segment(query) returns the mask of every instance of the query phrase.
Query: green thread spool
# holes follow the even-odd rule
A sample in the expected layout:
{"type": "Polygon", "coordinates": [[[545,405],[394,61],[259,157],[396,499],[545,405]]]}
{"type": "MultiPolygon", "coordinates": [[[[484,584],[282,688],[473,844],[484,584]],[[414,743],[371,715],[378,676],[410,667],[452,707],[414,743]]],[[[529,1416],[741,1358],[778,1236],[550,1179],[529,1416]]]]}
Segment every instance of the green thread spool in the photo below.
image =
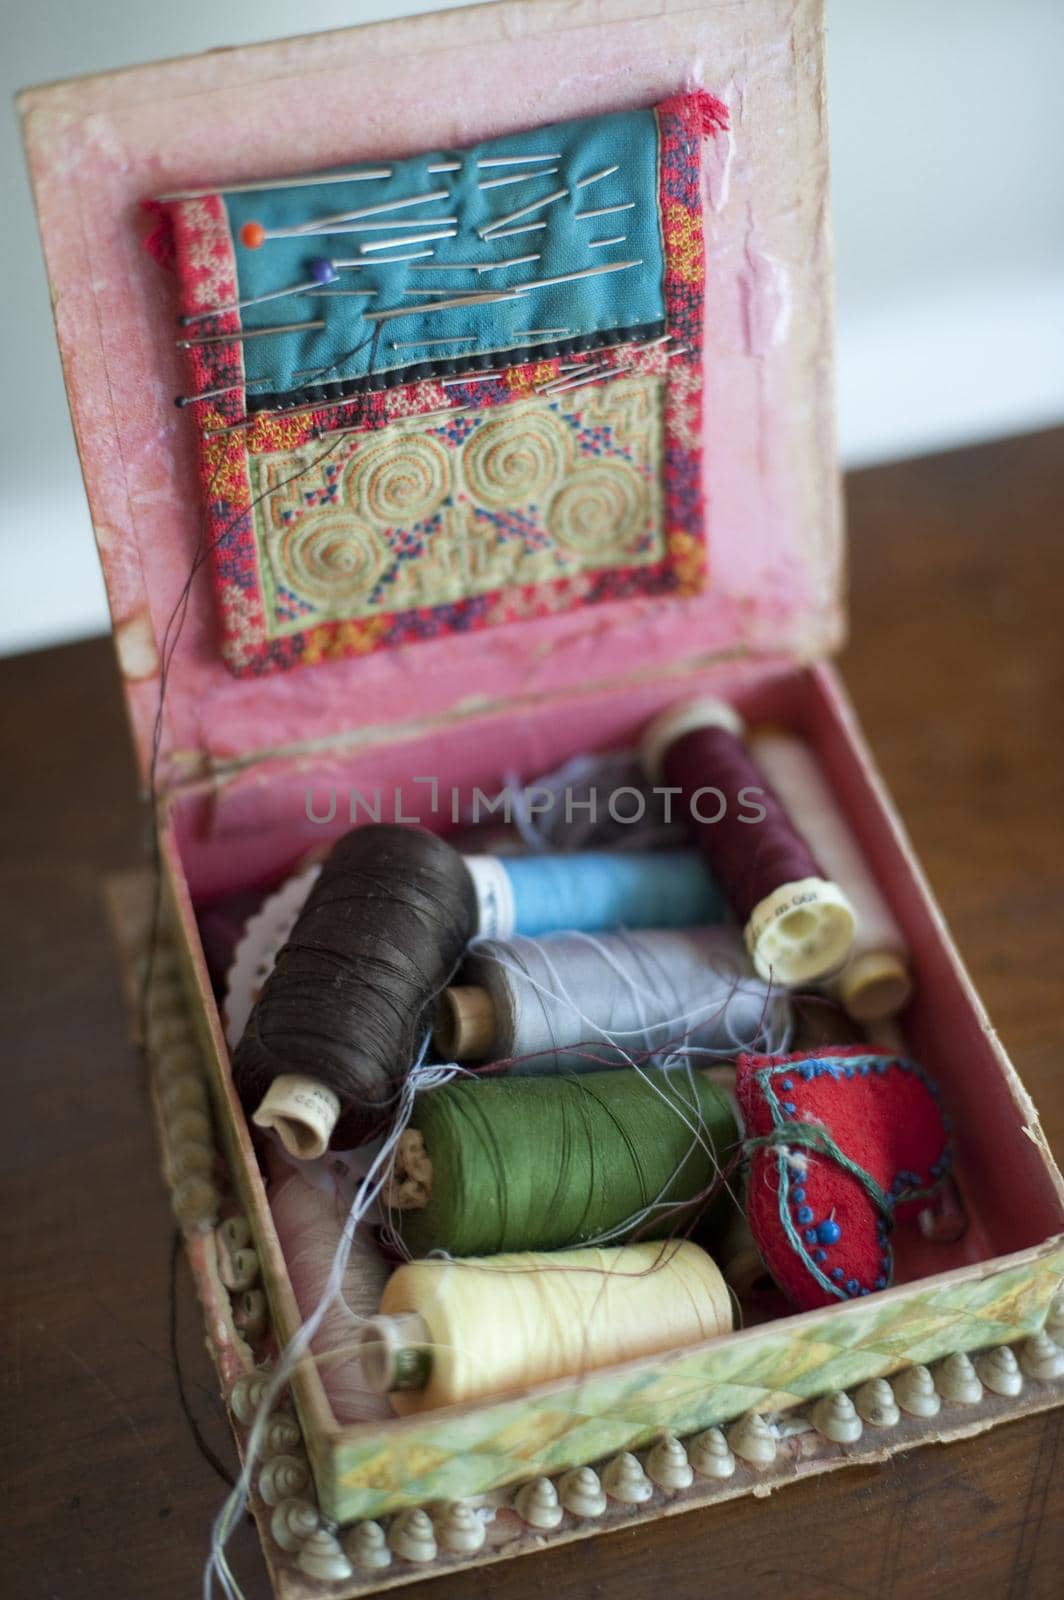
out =
{"type": "Polygon", "coordinates": [[[625,1238],[655,1239],[681,1232],[697,1210],[738,1140],[735,1116],[728,1095],[701,1072],[655,1072],[647,1076],[627,1069],[580,1076],[459,1080],[420,1096],[399,1147],[388,1199],[393,1228],[413,1257],[439,1250],[463,1257],[518,1251],[559,1249],[590,1242],[620,1243],[625,1238]]]}

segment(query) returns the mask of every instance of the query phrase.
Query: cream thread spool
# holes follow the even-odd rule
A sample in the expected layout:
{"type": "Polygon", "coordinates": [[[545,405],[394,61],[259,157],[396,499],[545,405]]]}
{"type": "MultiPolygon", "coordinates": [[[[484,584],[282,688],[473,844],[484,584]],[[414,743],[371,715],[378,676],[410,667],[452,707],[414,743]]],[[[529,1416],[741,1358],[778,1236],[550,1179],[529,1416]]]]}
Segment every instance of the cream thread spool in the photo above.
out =
{"type": "MultiPolygon", "coordinates": [[[[722,701],[698,700],[671,708],[653,721],[642,736],[641,755],[644,767],[656,784],[664,780],[686,798],[699,833],[699,842],[714,874],[743,923],[744,938],[757,973],[788,985],[816,982],[839,970],[849,958],[857,919],[842,886],[826,877],[800,834],[743,747],[744,725],[737,713],[722,701]],[[796,859],[793,872],[780,881],[751,893],[744,885],[740,859],[731,860],[729,849],[737,844],[727,810],[749,792],[774,803],[768,808],[781,842],[790,841],[796,859]],[[694,809],[694,799],[713,787],[725,798],[725,809],[713,822],[694,809]],[[697,743],[705,735],[714,746],[709,770],[689,770],[705,758],[697,743]]],[[[751,839],[743,842],[744,862],[755,863],[756,828],[768,825],[769,817],[759,822],[749,816],[747,830],[751,839]]]]}
{"type": "Polygon", "coordinates": [[[703,1250],[687,1241],[613,1248],[518,1254],[450,1261],[435,1259],[404,1264],[393,1274],[382,1297],[381,1314],[365,1325],[361,1355],[367,1382],[380,1393],[389,1393],[394,1409],[402,1415],[523,1388],[718,1336],[732,1328],[731,1300],[719,1270],[703,1250]]]}
{"type": "Polygon", "coordinates": [[[832,978],[829,986],[855,1021],[874,1022],[900,1013],[911,995],[912,985],[906,943],[842,810],[810,747],[797,736],[766,730],[752,734],[749,747],[826,873],[845,890],[856,914],[856,930],[851,955],[839,973],[832,978]]]}

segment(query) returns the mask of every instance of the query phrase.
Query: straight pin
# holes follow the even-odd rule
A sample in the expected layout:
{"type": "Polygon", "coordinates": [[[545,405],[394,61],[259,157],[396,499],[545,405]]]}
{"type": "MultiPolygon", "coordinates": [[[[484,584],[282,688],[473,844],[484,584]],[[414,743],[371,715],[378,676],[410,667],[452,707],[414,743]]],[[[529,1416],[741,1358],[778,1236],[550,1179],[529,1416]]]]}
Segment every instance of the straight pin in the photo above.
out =
{"type": "Polygon", "coordinates": [[[625,202],[616,205],[598,208],[574,214],[574,220],[586,220],[619,212],[634,208],[636,202],[625,202]]]}
{"type": "Polygon", "coordinates": [[[572,369],[564,376],[557,376],[540,387],[537,392],[543,394],[548,394],[565,390],[577,382],[582,382],[591,377],[603,374],[611,370],[609,363],[590,363],[579,367],[579,377],[577,378],[572,369]]]}
{"type": "Polygon", "coordinates": [[[478,160],[477,164],[478,168],[490,168],[494,167],[534,163],[544,161],[556,161],[561,159],[560,153],[551,153],[538,155],[520,155],[500,157],[478,160]]]}
{"type": "Polygon", "coordinates": [[[575,189],[582,189],[607,176],[611,175],[619,170],[619,164],[614,164],[598,171],[579,181],[575,184],[575,189]]]}
{"type": "Polygon", "coordinates": [[[257,296],[242,299],[208,310],[183,315],[178,318],[179,325],[184,327],[215,316],[239,310],[280,298],[303,293],[334,281],[337,276],[335,263],[322,257],[310,264],[311,278],[303,283],[257,296]]]}
{"type": "Polygon", "coordinates": [[[481,238],[486,238],[494,234],[497,229],[505,227],[548,206],[569,195],[570,191],[566,186],[499,219],[478,230],[481,238]]]}
{"type": "Polygon", "coordinates": [[[441,297],[478,296],[490,291],[481,288],[452,286],[447,288],[432,288],[428,287],[404,289],[401,293],[405,296],[441,297]]]}
{"type": "Polygon", "coordinates": [[[501,292],[465,296],[439,301],[431,304],[408,307],[398,307],[380,311],[366,313],[365,321],[379,322],[410,315],[425,315],[449,309],[480,304],[493,304],[521,298],[515,289],[501,292]]]}
{"type": "Polygon", "coordinates": [[[376,297],[378,291],[372,290],[315,288],[302,291],[303,297],[371,297],[376,297]]]}
{"type": "Polygon", "coordinates": [[[571,330],[565,326],[560,328],[552,328],[519,330],[515,333],[514,338],[541,338],[559,336],[567,336],[571,330]]]}
{"type": "Polygon", "coordinates": [[[391,348],[395,350],[409,349],[450,344],[462,342],[476,342],[478,335],[465,335],[445,338],[437,338],[406,342],[391,342],[391,348]]]}
{"type": "Polygon", "coordinates": [[[608,246],[626,242],[626,236],[615,236],[611,237],[588,242],[588,248],[595,248],[608,246]]]}
{"type": "Polygon", "coordinates": [[[533,231],[538,231],[546,228],[546,222],[540,221],[505,230],[493,232],[486,237],[490,242],[523,234],[533,231]]]}
{"type": "Polygon", "coordinates": [[[404,262],[433,257],[435,252],[431,250],[422,250],[386,258],[380,261],[370,262],[363,260],[334,260],[334,265],[341,270],[358,270],[385,265],[391,262],[404,262]]]}
{"type": "Polygon", "coordinates": [[[349,222],[379,216],[386,213],[448,198],[449,191],[444,188],[398,200],[380,203],[362,208],[334,214],[303,225],[295,231],[299,233],[308,233],[325,230],[333,223],[349,222]]]}
{"type": "Polygon", "coordinates": [[[602,382],[608,379],[634,370],[634,364],[624,366],[604,369],[584,377],[572,379],[563,385],[554,385],[549,392],[554,395],[602,382]]]}
{"type": "Polygon", "coordinates": [[[296,188],[336,183],[387,179],[392,176],[392,169],[378,168],[342,172],[333,174],[308,175],[274,179],[222,186],[213,186],[175,191],[156,197],[159,204],[202,198],[219,194],[253,193],[278,188],[296,188]]]}
{"type": "MultiPolygon", "coordinates": [[[[384,232],[390,229],[424,229],[445,226],[458,226],[458,218],[452,216],[427,219],[405,218],[382,220],[368,220],[356,223],[339,225],[335,228],[320,230],[324,233],[384,232]]],[[[301,231],[296,237],[316,237],[317,233],[305,233],[301,231]]]]}
{"type": "Polygon", "coordinates": [[[460,377],[441,380],[441,387],[452,387],[492,380],[505,374],[508,369],[504,367],[499,369],[487,369],[460,377]]]}
{"type": "Polygon", "coordinates": [[[193,395],[175,397],[175,405],[181,409],[196,402],[222,396],[243,390],[251,383],[260,383],[271,380],[259,379],[249,379],[244,382],[222,386],[193,395]]]}
{"type": "Polygon", "coordinates": [[[571,273],[552,276],[537,280],[530,280],[513,286],[514,290],[521,294],[530,289],[556,285],[585,278],[629,269],[642,265],[642,259],[610,263],[577,270],[571,273]]]}
{"type": "Polygon", "coordinates": [[[457,237],[457,229],[447,229],[419,235],[404,236],[397,239],[376,240],[360,245],[361,253],[366,254],[391,248],[421,243],[433,240],[457,237]]]}
{"type": "Polygon", "coordinates": [[[218,343],[243,341],[248,339],[292,332],[314,331],[324,329],[326,325],[323,320],[291,323],[262,328],[242,330],[237,332],[206,335],[177,341],[178,349],[218,343]]]}
{"type": "Polygon", "coordinates": [[[489,271],[493,271],[522,264],[526,264],[541,259],[540,253],[532,253],[523,256],[502,261],[482,263],[436,263],[431,267],[418,270],[429,271],[470,271],[478,274],[489,271]]]}
{"type": "Polygon", "coordinates": [[[426,171],[431,174],[451,172],[461,170],[461,162],[442,162],[428,165],[426,171]]]}
{"type": "Polygon", "coordinates": [[[423,220],[408,218],[389,220],[366,220],[347,222],[338,222],[334,225],[309,228],[305,226],[267,230],[257,221],[245,223],[240,230],[240,241],[248,250],[257,250],[265,241],[281,239],[310,239],[364,232],[383,231],[400,228],[429,228],[449,224],[457,225],[457,217],[441,217],[423,220]]]}
{"type": "Polygon", "coordinates": [[[483,191],[500,187],[515,183],[557,174],[560,169],[556,167],[551,167],[539,171],[518,173],[481,181],[478,184],[478,188],[483,191]]]}

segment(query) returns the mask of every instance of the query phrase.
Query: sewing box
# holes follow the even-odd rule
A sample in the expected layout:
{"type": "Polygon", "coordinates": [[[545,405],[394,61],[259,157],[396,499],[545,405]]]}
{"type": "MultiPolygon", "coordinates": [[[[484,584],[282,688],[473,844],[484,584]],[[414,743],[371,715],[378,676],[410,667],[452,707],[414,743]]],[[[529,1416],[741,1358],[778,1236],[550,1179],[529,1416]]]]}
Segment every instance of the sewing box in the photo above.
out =
{"type": "MultiPolygon", "coordinates": [[[[913,1054],[938,1078],[954,1118],[958,1176],[970,1223],[959,1242],[910,1246],[888,1291],[536,1390],[375,1425],[338,1427],[313,1364],[298,1369],[278,1434],[289,1477],[264,1462],[251,1502],[278,1595],[352,1596],[579,1538],[984,1428],[1063,1400],[1064,1190],[1026,1092],[992,1030],[881,781],[830,658],[843,636],[843,549],[833,432],[830,249],[822,20],[817,0],[646,4],[644,0],[540,0],[484,6],[205,55],[27,91],[21,110],[74,426],[112,611],[114,636],[142,778],[155,774],[166,930],[154,967],[149,1040],[164,1168],[197,1282],[210,1347],[241,1445],[271,1361],[300,1322],[229,1061],[197,929],[196,910],[226,895],[280,882],[302,857],[347,827],[350,794],[394,796],[429,827],[450,827],[449,796],[496,792],[506,772],[532,777],[579,753],[633,746],[647,720],[674,701],[703,692],[731,701],[749,721],[786,725],[810,741],[909,942],[916,986],[901,1025],[913,1054]],[[661,147],[646,173],[622,172],[645,195],[643,252],[664,251],[668,304],[645,304],[646,280],[601,292],[579,327],[547,326],[550,308],[521,313],[541,347],[508,363],[508,391],[484,404],[462,390],[469,432],[439,423],[460,356],[327,396],[331,424],[342,425],[346,395],[373,391],[377,482],[344,487],[348,452],[286,499],[284,461],[308,443],[282,419],[260,456],[232,455],[226,431],[251,393],[253,354],[213,416],[222,474],[238,457],[283,509],[256,524],[227,575],[204,549],[196,427],[173,400],[188,389],[188,366],[175,345],[175,284],[144,246],[149,198],[462,150],[516,148],[535,130],[577,125],[593,144],[610,118],[657,108],[661,147]],[[340,494],[365,522],[375,494],[402,497],[416,472],[448,480],[428,511],[457,551],[473,520],[495,531],[468,562],[434,560],[416,540],[406,563],[361,574],[381,556],[335,522],[305,529],[340,494]],[[621,293],[640,354],[602,387],[568,394],[557,365],[601,346],[621,293]],[[645,1494],[584,1507],[554,1492],[566,1473],[628,1451],[645,1466],[645,1494]],[[668,107],[701,93],[723,106],[704,126],[695,213],[669,160],[668,107]],[[732,1471],[676,1487],[654,1453],[665,1434],[683,1443],[718,1424],[731,1444],[732,1471]],[[514,531],[525,509],[502,432],[493,458],[472,460],[480,427],[517,430],[519,458],[554,478],[548,526],[514,531]],[[913,1406],[874,1416],[838,1399],[916,1370],[913,1406]],[[486,1538],[462,1539],[454,1502],[492,1503],[486,1538]],[[425,1507],[439,1537],[403,1541],[401,1517],[425,1507]],[[694,304],[704,323],[691,348],[664,348],[694,304]],[[339,796],[331,822],[311,820],[306,794],[339,796]],[[253,1267],[237,1288],[225,1260],[236,1241],[253,1267]],[[950,1380],[965,1352],[981,1378],[973,1390],[950,1380]],[[279,1481],[314,1514],[286,1519],[279,1481]],[[186,616],[166,631],[191,570],[186,616]],[[704,307],[687,293],[704,260],[704,307]]],[[[231,292],[231,243],[217,241],[218,208],[205,201],[183,246],[210,294],[231,292]]],[[[138,902],[122,919],[131,970],[142,970],[147,909],[138,902]]],[[[514,244],[539,244],[534,211],[514,244]]],[[[497,211],[523,210],[504,186],[497,211]]]]}

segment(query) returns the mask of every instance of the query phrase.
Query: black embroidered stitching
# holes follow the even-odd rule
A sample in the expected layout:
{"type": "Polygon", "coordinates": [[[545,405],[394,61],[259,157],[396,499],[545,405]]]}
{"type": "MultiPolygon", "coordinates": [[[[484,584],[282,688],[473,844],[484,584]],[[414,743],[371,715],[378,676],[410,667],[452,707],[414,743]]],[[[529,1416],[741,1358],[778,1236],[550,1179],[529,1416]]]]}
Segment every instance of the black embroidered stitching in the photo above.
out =
{"type": "Polygon", "coordinates": [[[662,320],[625,329],[616,329],[509,350],[486,352],[479,356],[459,356],[409,364],[393,370],[335,382],[306,385],[297,390],[246,395],[247,415],[261,411],[279,412],[316,403],[324,406],[341,402],[349,397],[368,392],[377,392],[435,378],[460,376],[499,368],[500,359],[507,368],[532,362],[650,340],[662,336],[667,330],[666,322],[662,320]]]}

